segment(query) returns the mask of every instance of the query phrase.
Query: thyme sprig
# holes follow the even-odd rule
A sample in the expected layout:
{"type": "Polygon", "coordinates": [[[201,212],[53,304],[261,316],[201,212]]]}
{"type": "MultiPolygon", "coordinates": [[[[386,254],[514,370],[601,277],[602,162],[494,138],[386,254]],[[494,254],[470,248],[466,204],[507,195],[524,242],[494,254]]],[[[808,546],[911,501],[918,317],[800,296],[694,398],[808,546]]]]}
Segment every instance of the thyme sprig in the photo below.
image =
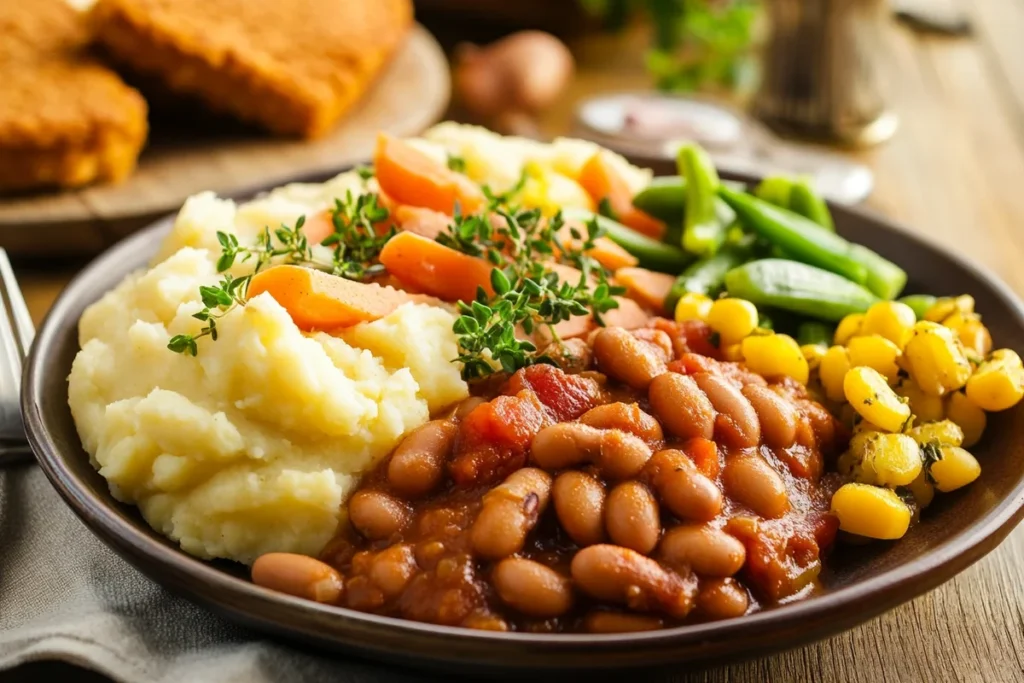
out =
{"type": "Polygon", "coordinates": [[[199,291],[204,308],[191,316],[206,323],[196,335],[179,334],[171,338],[167,347],[174,352],[194,356],[198,353],[197,340],[208,335],[215,342],[218,337],[217,321],[238,306],[245,306],[245,291],[251,276],[235,278],[227,273],[216,286],[200,286],[199,291]]]}

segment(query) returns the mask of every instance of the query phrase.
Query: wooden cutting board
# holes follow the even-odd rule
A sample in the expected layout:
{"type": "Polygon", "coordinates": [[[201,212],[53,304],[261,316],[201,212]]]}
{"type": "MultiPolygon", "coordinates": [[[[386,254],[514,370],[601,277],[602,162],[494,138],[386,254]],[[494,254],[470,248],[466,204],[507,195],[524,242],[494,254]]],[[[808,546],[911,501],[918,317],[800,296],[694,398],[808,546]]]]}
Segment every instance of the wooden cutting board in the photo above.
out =
{"type": "Polygon", "coordinates": [[[384,130],[397,135],[414,135],[438,120],[446,109],[450,95],[450,72],[443,50],[426,29],[417,25],[368,93],[333,134],[319,140],[305,141],[272,138],[260,132],[218,122],[206,129],[154,124],[149,143],[141,156],[136,172],[122,184],[90,187],[80,190],[0,199],[0,245],[13,253],[24,255],[78,255],[97,253],[128,233],[177,208],[190,195],[206,189],[227,195],[279,183],[302,176],[332,171],[370,157],[378,130],[384,130]]]}

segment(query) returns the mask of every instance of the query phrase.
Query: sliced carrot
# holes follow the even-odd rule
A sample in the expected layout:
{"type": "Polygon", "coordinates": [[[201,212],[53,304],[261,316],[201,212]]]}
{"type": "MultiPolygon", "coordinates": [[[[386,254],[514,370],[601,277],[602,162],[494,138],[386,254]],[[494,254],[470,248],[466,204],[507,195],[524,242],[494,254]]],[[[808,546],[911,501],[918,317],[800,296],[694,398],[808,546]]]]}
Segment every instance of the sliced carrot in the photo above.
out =
{"type": "Polygon", "coordinates": [[[376,177],[383,191],[398,203],[433,209],[452,216],[456,203],[464,214],[476,212],[484,205],[485,199],[482,190],[463,174],[454,172],[406,142],[381,132],[378,137],[374,160],[376,177]]]}
{"type": "MultiPolygon", "coordinates": [[[[586,252],[601,265],[614,272],[620,268],[638,265],[638,259],[623,248],[607,237],[600,237],[594,240],[594,247],[586,252]]],[[[558,234],[559,240],[568,247],[577,247],[581,242],[571,235],[574,227],[581,236],[586,234],[586,228],[578,221],[568,221],[558,234]]]]}
{"type": "Polygon", "coordinates": [[[701,473],[713,480],[717,479],[720,469],[719,453],[715,442],[701,437],[694,437],[683,444],[683,450],[701,473]]]}
{"type": "Polygon", "coordinates": [[[632,195],[627,183],[613,166],[601,152],[597,152],[587,161],[581,169],[578,181],[598,205],[603,200],[607,200],[612,210],[620,222],[636,231],[656,239],[661,239],[666,229],[665,224],[633,206],[632,195]]]}
{"type": "Polygon", "coordinates": [[[330,235],[334,233],[334,228],[331,210],[326,210],[318,213],[307,215],[303,225],[302,231],[308,240],[310,244],[319,244],[330,235]]]}
{"type": "Polygon", "coordinates": [[[659,313],[665,313],[664,302],[676,280],[673,276],[637,267],[626,267],[618,270],[615,274],[616,283],[626,287],[628,296],[642,305],[659,313]]]}
{"type": "Polygon", "coordinates": [[[625,329],[635,329],[646,326],[650,320],[650,315],[633,300],[625,297],[615,297],[620,306],[601,315],[607,327],[621,327],[625,329]]]}
{"type": "Polygon", "coordinates": [[[299,328],[306,331],[317,330],[328,331],[378,319],[387,315],[403,304],[413,300],[407,293],[375,284],[364,284],[300,266],[280,265],[255,274],[248,285],[248,297],[252,298],[264,292],[268,293],[286,310],[299,328]]]}
{"type": "Polygon", "coordinates": [[[379,256],[381,262],[391,274],[420,291],[447,301],[471,301],[475,299],[477,288],[482,286],[488,294],[493,294],[490,283],[491,265],[482,259],[473,257],[412,232],[401,232],[386,243],[379,256]]]}
{"type": "Polygon", "coordinates": [[[446,214],[430,209],[405,205],[401,205],[395,208],[392,214],[400,230],[414,233],[433,240],[440,234],[446,230],[452,219],[446,214]]]}

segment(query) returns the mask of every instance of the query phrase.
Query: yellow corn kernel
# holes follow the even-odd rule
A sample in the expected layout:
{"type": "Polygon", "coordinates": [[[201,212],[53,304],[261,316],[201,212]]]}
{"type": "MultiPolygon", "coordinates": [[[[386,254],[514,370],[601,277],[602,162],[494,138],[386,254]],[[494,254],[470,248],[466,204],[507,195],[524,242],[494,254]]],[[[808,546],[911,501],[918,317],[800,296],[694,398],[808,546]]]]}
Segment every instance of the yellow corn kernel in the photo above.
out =
{"type": "Polygon", "coordinates": [[[805,344],[800,347],[801,351],[808,364],[809,369],[812,373],[817,370],[823,357],[829,348],[823,344],[805,344]]]}
{"type": "Polygon", "coordinates": [[[884,301],[872,305],[865,314],[859,335],[869,335],[876,334],[894,343],[899,349],[903,348],[911,336],[913,327],[916,321],[916,316],[913,310],[908,305],[893,301],[884,301]]]}
{"type": "Polygon", "coordinates": [[[860,449],[861,463],[859,481],[880,486],[896,487],[910,484],[922,472],[922,461],[918,444],[908,435],[876,432],[867,434],[857,444],[860,449]]]}
{"type": "Polygon", "coordinates": [[[941,492],[950,492],[973,482],[980,476],[981,469],[980,465],[973,455],[964,449],[956,446],[944,446],[937,449],[928,448],[925,453],[934,458],[929,465],[928,470],[937,490],[941,492]],[[938,449],[938,456],[934,454],[938,449]]]}
{"type": "Polygon", "coordinates": [[[833,343],[836,345],[845,346],[850,339],[860,334],[863,323],[865,318],[864,314],[854,313],[846,315],[839,323],[835,331],[833,343]]]}
{"type": "Polygon", "coordinates": [[[742,344],[733,344],[728,346],[724,346],[720,349],[720,353],[723,360],[731,362],[738,362],[743,360],[742,344]]]}
{"type": "Polygon", "coordinates": [[[849,370],[843,381],[843,386],[845,398],[863,418],[890,432],[900,432],[911,417],[910,407],[891,389],[881,374],[869,367],[857,367],[849,370]]]}
{"type": "Polygon", "coordinates": [[[809,376],[809,365],[798,344],[792,337],[783,334],[750,335],[742,341],[742,356],[748,369],[765,377],[789,376],[802,384],[807,384],[809,376]]]}
{"type": "Polygon", "coordinates": [[[927,472],[922,471],[914,481],[907,485],[907,488],[913,496],[920,509],[926,508],[933,500],[935,493],[935,488],[929,480],[927,472]]]}
{"type": "Polygon", "coordinates": [[[971,375],[972,368],[966,357],[963,349],[952,330],[934,322],[921,321],[915,324],[913,335],[904,349],[903,362],[911,377],[924,393],[940,396],[963,387],[971,375]]]}
{"type": "Polygon", "coordinates": [[[898,378],[899,368],[896,362],[900,355],[900,349],[895,343],[877,334],[857,336],[848,342],[847,346],[851,367],[865,366],[874,369],[884,376],[889,383],[895,383],[898,378]]]}
{"type": "Polygon", "coordinates": [[[974,309],[975,303],[973,297],[966,295],[962,295],[957,297],[947,297],[939,298],[925,313],[924,320],[939,323],[955,313],[974,313],[974,309]]]}
{"type": "Polygon", "coordinates": [[[952,445],[959,445],[965,448],[969,448],[975,445],[980,439],[986,427],[987,419],[985,412],[971,401],[964,393],[959,391],[951,394],[946,402],[946,412],[948,419],[955,423],[963,431],[962,443],[952,445]]]}
{"type": "Polygon", "coordinates": [[[851,366],[847,348],[837,345],[829,348],[821,360],[819,366],[819,376],[827,398],[833,401],[843,401],[845,397],[843,386],[844,379],[851,366]]]}
{"type": "Polygon", "coordinates": [[[677,322],[681,322],[689,320],[697,320],[706,321],[713,303],[712,299],[704,295],[697,293],[684,293],[675,306],[674,317],[677,322]]]}
{"type": "Polygon", "coordinates": [[[992,343],[991,336],[988,329],[980,320],[975,318],[967,320],[957,331],[958,339],[969,352],[973,352],[982,358],[987,357],[991,351],[992,343]]]}
{"type": "Polygon", "coordinates": [[[751,302],[736,298],[725,298],[714,301],[707,315],[707,321],[710,326],[719,336],[722,345],[726,346],[740,342],[756,329],[759,321],[757,309],[751,302]]]}
{"type": "Polygon", "coordinates": [[[848,483],[839,488],[833,496],[830,507],[839,520],[841,530],[858,535],[876,539],[891,540],[901,538],[910,526],[911,511],[895,492],[889,489],[860,483],[848,483]]]}
{"type": "Polygon", "coordinates": [[[896,393],[907,400],[913,414],[918,422],[931,422],[942,420],[945,416],[943,398],[924,393],[910,378],[903,378],[895,388],[896,393]]]}
{"type": "Polygon", "coordinates": [[[1000,349],[993,352],[989,360],[983,363],[966,383],[966,395],[976,405],[984,410],[992,412],[1004,410],[1016,405],[1024,395],[1024,367],[1019,356],[1011,349],[1000,349]]]}
{"type": "Polygon", "coordinates": [[[964,433],[958,424],[949,419],[918,425],[907,431],[906,435],[910,437],[920,446],[925,446],[929,444],[936,444],[940,446],[961,446],[964,440],[964,433]]]}

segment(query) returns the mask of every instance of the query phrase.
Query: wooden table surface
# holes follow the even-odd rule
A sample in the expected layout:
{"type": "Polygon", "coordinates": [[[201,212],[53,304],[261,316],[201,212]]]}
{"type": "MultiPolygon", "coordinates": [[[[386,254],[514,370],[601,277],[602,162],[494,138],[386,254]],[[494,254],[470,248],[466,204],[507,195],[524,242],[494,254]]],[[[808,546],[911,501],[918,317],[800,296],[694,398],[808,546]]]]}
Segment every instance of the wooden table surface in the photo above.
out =
{"type": "MultiPolygon", "coordinates": [[[[965,5],[974,23],[975,37],[964,39],[923,37],[895,27],[887,36],[882,72],[887,96],[903,121],[895,138],[883,147],[854,155],[876,171],[877,187],[868,204],[905,225],[988,266],[1024,297],[1024,0],[975,0],[965,5]]],[[[817,644],[757,660],[695,674],[680,674],[676,681],[862,683],[966,681],[997,683],[1024,680],[1024,530],[1021,526],[1000,548],[944,586],[856,629],[817,644]]],[[[579,74],[568,96],[542,121],[545,132],[555,134],[568,129],[574,103],[586,95],[609,89],[636,88],[644,82],[640,54],[608,50],[606,44],[581,45],[579,74]]],[[[79,263],[44,270],[33,264],[19,264],[18,269],[33,316],[38,320],[79,263]]]]}

